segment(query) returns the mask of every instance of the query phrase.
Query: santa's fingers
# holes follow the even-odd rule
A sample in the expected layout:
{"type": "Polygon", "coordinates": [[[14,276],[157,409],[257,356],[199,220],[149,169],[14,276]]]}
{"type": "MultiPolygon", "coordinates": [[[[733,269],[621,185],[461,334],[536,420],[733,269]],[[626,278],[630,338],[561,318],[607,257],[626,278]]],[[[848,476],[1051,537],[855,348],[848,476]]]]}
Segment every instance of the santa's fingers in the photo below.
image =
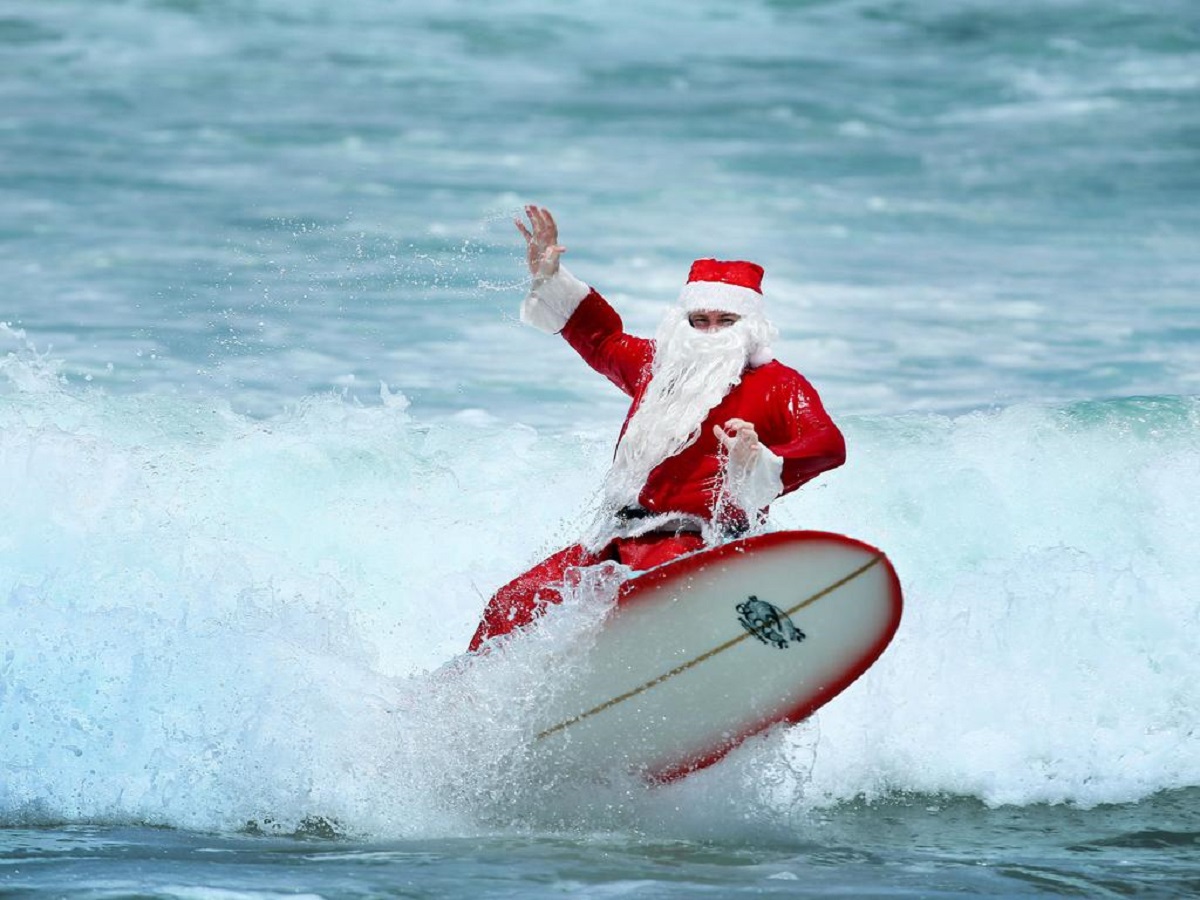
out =
{"type": "Polygon", "coordinates": [[[713,425],[713,433],[719,442],[725,449],[729,449],[735,444],[735,438],[729,435],[722,425],[713,425]]]}
{"type": "Polygon", "coordinates": [[[728,450],[736,448],[740,450],[744,448],[755,449],[759,444],[759,440],[753,429],[737,429],[731,435],[727,429],[729,426],[713,425],[713,434],[724,448],[728,450]]]}
{"type": "Polygon", "coordinates": [[[514,219],[515,223],[522,234],[528,242],[532,243],[537,240],[540,230],[537,216],[535,211],[535,207],[528,205],[524,207],[525,216],[528,221],[528,226],[518,217],[514,219]]]}
{"type": "Polygon", "coordinates": [[[526,209],[527,213],[534,228],[534,232],[547,243],[555,243],[557,239],[557,226],[548,210],[531,204],[526,209]]]}
{"type": "Polygon", "coordinates": [[[730,419],[722,427],[727,435],[731,433],[732,438],[736,440],[751,442],[756,444],[759,440],[755,428],[753,424],[740,419],[730,419]]]}
{"type": "Polygon", "coordinates": [[[755,431],[754,422],[749,422],[744,419],[730,419],[725,422],[726,431],[727,430],[737,434],[753,434],[756,438],[759,434],[755,431]]]}

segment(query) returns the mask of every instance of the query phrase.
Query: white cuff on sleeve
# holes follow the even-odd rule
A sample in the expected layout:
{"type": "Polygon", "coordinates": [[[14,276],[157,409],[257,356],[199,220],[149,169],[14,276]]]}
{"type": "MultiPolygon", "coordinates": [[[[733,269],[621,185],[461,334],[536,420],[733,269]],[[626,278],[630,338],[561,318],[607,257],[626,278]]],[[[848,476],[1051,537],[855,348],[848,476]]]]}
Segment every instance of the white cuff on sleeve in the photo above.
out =
{"type": "Polygon", "coordinates": [[[783,487],[782,477],[783,459],[772,452],[764,445],[760,445],[758,457],[730,487],[732,498],[740,508],[752,517],[760,510],[765,508],[782,493],[783,487]]]}
{"type": "Polygon", "coordinates": [[[590,287],[570,273],[565,267],[560,265],[558,271],[550,278],[535,280],[522,304],[520,314],[521,321],[548,333],[556,333],[562,330],[579,305],[590,294],[590,287]]]}

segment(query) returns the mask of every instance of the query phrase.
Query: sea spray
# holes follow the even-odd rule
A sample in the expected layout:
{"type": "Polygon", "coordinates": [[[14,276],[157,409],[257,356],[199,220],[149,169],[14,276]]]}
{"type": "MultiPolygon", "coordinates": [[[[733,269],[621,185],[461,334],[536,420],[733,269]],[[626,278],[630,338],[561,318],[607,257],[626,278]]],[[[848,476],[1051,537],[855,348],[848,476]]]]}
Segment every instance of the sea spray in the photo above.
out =
{"type": "Polygon", "coordinates": [[[271,419],[248,419],[216,405],[178,397],[113,397],[50,375],[0,393],[0,816],[2,822],[144,822],[193,828],[294,827],[319,819],[352,834],[441,836],[504,828],[623,828],[694,836],[769,832],[820,806],[913,792],[967,795],[994,804],[1131,801],[1200,779],[1192,747],[1197,721],[1197,517],[1189,498],[1200,495],[1199,403],[1186,398],[1152,398],[1060,407],[1019,406],[956,417],[925,415],[847,419],[848,465],[775,505],[774,527],[838,530],[879,545],[895,563],[906,591],[906,615],[894,643],[872,669],[810,722],[754,738],[715,768],[658,789],[614,771],[598,782],[542,767],[527,754],[524,712],[565,679],[570,640],[584,640],[605,609],[599,593],[566,605],[526,638],[471,666],[458,659],[489,593],[543,553],[573,539],[611,447],[604,436],[551,435],[482,414],[432,421],[390,392],[368,407],[337,396],[314,397],[271,419]]]}
{"type": "Polygon", "coordinates": [[[1195,784],[1200,774],[1200,758],[1190,751],[1200,719],[1200,663],[1191,649],[1200,619],[1200,564],[1194,552],[1200,525],[1191,499],[1200,494],[1200,402],[1186,398],[1143,398],[1051,408],[1023,406],[956,417],[923,416],[876,418],[851,423],[851,464],[803,503],[788,505],[775,524],[847,530],[887,549],[907,590],[905,619],[895,642],[870,674],[821,713],[822,738],[812,776],[809,801],[836,802],[858,794],[876,797],[895,791],[964,794],[995,804],[1069,801],[1082,804],[1138,800],[1159,789],[1195,784]]]}
{"type": "MultiPolygon", "coordinates": [[[[535,478],[545,486],[576,477],[579,457],[546,460],[547,447],[528,427],[452,424],[434,428],[413,421],[397,398],[368,409],[335,397],[314,398],[269,421],[250,420],[205,404],[160,397],[118,398],[61,384],[0,398],[0,466],[4,503],[0,545],[0,818],[8,822],[136,821],[202,828],[234,828],[249,822],[295,823],[319,815],[347,827],[440,833],[455,816],[425,799],[440,776],[420,763],[448,767],[445,746],[405,760],[404,746],[426,747],[439,732],[396,711],[435,698],[432,685],[405,680],[440,666],[465,647],[487,588],[514,574],[536,549],[536,529],[505,528],[519,495],[535,478]]],[[[429,710],[453,716],[453,705],[429,710]]]]}

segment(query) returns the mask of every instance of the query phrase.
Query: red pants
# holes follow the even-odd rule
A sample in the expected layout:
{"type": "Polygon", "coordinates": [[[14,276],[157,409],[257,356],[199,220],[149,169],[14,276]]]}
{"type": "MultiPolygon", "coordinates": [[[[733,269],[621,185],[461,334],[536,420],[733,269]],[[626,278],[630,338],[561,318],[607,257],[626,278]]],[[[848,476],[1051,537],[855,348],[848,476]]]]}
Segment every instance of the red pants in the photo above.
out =
{"type": "Polygon", "coordinates": [[[685,533],[681,534],[650,534],[635,538],[616,539],[596,554],[577,544],[567,547],[544,560],[497,591],[488,604],[467,651],[475,652],[484,641],[528,624],[544,611],[546,604],[562,602],[561,586],[570,569],[596,565],[605,561],[616,561],[638,571],[643,571],[704,547],[700,534],[685,533]]]}

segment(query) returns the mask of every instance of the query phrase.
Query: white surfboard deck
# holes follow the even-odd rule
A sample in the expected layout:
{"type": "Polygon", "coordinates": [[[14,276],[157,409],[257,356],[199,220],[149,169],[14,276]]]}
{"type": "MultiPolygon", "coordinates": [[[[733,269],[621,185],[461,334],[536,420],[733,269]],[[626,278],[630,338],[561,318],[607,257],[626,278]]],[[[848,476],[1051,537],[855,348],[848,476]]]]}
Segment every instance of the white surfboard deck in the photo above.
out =
{"type": "Polygon", "coordinates": [[[801,721],[846,688],[880,656],[897,629],[902,611],[901,589],[893,567],[880,550],[835,533],[792,531],[755,536],[683,557],[628,580],[571,683],[547,698],[536,728],[538,751],[595,761],[619,759],[653,781],[670,781],[718,761],[741,742],[776,723],[801,721]]]}

